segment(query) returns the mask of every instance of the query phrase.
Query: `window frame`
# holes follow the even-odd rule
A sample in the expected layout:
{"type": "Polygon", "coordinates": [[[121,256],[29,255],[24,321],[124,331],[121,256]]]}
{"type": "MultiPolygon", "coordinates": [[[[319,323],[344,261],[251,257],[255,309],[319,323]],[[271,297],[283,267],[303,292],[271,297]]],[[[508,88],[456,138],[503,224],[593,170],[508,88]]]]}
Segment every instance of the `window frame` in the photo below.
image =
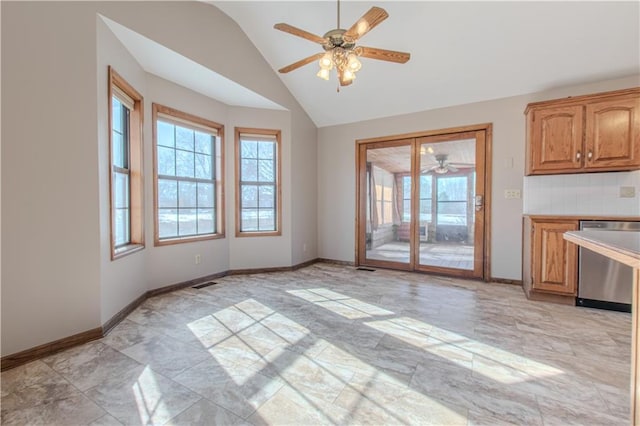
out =
{"type": "Polygon", "coordinates": [[[152,103],[152,129],[153,165],[154,239],[154,246],[162,246],[225,238],[225,190],[224,180],[225,176],[224,133],[224,125],[213,121],[166,106],[156,103],[152,103]],[[214,220],[216,225],[214,233],[197,235],[179,236],[161,239],[159,235],[158,170],[158,161],[157,126],[158,120],[163,121],[159,115],[169,116],[172,124],[180,126],[184,122],[184,127],[194,129],[200,128],[211,129],[217,132],[214,150],[212,154],[212,165],[215,171],[213,179],[215,193],[214,220]]]}
{"type": "Polygon", "coordinates": [[[110,249],[112,261],[141,250],[145,248],[144,225],[143,137],[144,104],[142,95],[109,65],[108,70],[108,129],[109,151],[109,200],[110,222],[110,249]],[[112,100],[118,91],[123,93],[133,101],[133,108],[129,110],[128,137],[127,145],[129,186],[129,242],[123,245],[116,245],[115,238],[115,190],[113,142],[113,119],[112,100]]]}
{"type": "Polygon", "coordinates": [[[281,159],[282,153],[281,130],[275,129],[247,128],[241,127],[235,127],[235,205],[235,237],[269,237],[282,235],[282,200],[281,177],[281,159]],[[242,204],[241,193],[242,189],[241,174],[241,153],[240,149],[241,137],[244,134],[249,134],[262,136],[275,139],[275,192],[275,203],[274,207],[275,217],[275,231],[241,231],[241,216],[242,204]]]}

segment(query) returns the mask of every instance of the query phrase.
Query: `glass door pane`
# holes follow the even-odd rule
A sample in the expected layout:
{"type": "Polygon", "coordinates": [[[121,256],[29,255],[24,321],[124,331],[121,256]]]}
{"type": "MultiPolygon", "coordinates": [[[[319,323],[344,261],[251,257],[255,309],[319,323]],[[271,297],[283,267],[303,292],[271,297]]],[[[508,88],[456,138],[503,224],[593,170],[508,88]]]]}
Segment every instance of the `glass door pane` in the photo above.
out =
{"type": "Polygon", "coordinates": [[[393,146],[378,148],[367,148],[366,153],[366,196],[365,219],[366,223],[365,238],[365,259],[368,264],[384,266],[389,263],[409,266],[411,262],[411,233],[412,205],[411,142],[394,142],[393,146]]]}
{"type": "Polygon", "coordinates": [[[475,211],[476,139],[468,138],[456,140],[431,138],[422,138],[419,144],[420,160],[419,183],[419,215],[418,222],[419,254],[417,258],[418,268],[428,270],[465,270],[470,274],[474,271],[475,247],[474,241],[475,219],[475,211]]]}

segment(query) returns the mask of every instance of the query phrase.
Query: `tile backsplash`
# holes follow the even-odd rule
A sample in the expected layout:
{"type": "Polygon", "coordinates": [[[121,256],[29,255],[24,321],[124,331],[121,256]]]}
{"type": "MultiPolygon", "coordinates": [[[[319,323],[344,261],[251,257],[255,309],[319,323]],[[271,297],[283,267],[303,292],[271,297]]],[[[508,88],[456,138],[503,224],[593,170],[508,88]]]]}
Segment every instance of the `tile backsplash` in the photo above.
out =
{"type": "Polygon", "coordinates": [[[530,176],[524,178],[523,191],[523,210],[525,214],[591,215],[613,215],[640,216],[640,170],[631,172],[623,172],[530,176]],[[620,198],[620,187],[635,187],[635,198],[620,198]]]}

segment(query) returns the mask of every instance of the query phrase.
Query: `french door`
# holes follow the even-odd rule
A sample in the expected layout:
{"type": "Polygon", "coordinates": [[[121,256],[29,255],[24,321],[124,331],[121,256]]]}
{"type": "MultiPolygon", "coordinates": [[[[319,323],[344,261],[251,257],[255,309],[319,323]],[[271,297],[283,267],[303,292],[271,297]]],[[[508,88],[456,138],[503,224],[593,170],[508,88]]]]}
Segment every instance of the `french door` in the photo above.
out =
{"type": "Polygon", "coordinates": [[[356,256],[358,265],[420,271],[483,279],[488,276],[488,245],[486,240],[487,202],[487,155],[491,125],[482,125],[428,133],[400,139],[357,141],[357,241],[356,256]]]}

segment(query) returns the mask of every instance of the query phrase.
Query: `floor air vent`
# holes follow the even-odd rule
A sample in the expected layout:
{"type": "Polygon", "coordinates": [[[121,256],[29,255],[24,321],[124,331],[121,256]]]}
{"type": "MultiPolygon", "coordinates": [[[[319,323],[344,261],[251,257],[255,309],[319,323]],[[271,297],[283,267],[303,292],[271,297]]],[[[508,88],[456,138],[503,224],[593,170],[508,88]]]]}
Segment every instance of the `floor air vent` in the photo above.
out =
{"type": "Polygon", "coordinates": [[[211,286],[217,284],[217,282],[209,281],[211,282],[207,282],[199,284],[198,284],[192,287],[192,288],[196,289],[200,289],[211,286]]]}
{"type": "Polygon", "coordinates": [[[372,272],[376,271],[375,270],[375,269],[363,267],[358,267],[357,270],[372,272]]]}

